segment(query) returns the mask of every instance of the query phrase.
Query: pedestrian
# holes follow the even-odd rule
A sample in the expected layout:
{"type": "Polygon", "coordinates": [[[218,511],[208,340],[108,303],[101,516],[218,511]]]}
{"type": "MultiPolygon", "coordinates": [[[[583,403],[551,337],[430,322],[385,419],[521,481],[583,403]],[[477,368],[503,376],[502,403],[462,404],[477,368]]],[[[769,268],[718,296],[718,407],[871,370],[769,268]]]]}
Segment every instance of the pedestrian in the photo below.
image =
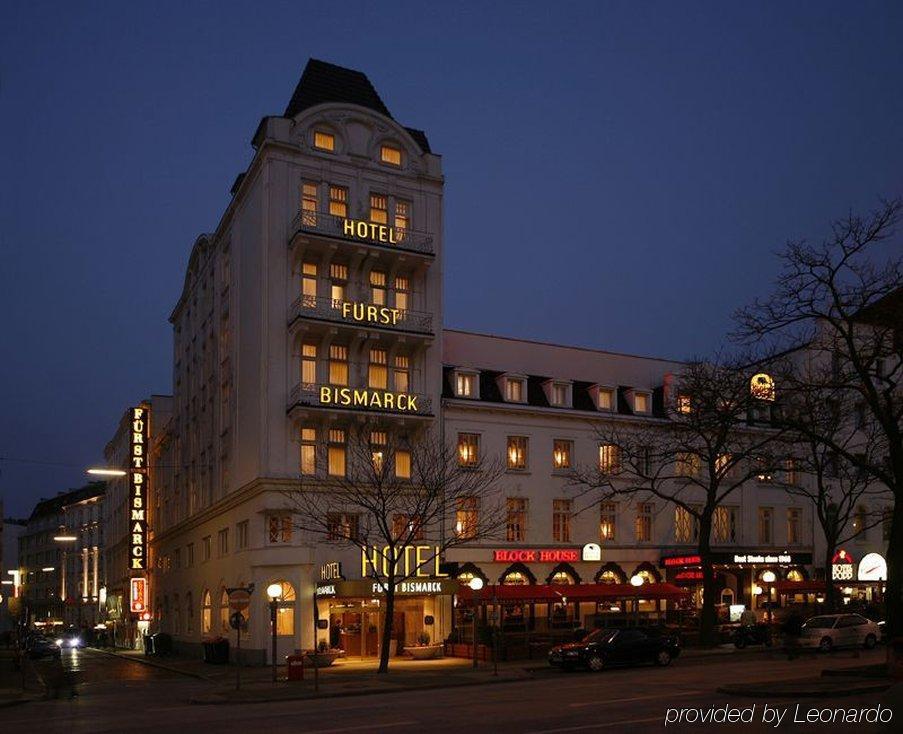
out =
{"type": "Polygon", "coordinates": [[[788,660],[793,660],[798,654],[802,632],[803,621],[801,616],[798,611],[794,609],[788,616],[782,626],[782,631],[784,635],[785,648],[788,655],[788,660]]]}

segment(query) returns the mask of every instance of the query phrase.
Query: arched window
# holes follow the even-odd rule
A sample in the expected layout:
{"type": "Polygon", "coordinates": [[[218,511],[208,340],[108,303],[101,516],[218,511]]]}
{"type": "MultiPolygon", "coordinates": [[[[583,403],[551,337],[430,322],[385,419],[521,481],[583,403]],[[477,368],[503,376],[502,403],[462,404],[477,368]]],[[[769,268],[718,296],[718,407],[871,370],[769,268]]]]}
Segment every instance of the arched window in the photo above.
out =
{"type": "Polygon", "coordinates": [[[574,584],[574,580],[567,571],[556,571],[551,577],[548,583],[551,585],[570,585],[574,584]]]}
{"type": "Polygon", "coordinates": [[[230,613],[229,606],[229,597],[227,592],[224,587],[221,592],[220,603],[220,621],[221,629],[226,632],[230,631],[229,620],[230,613]]]}
{"type": "Polygon", "coordinates": [[[606,584],[615,584],[620,583],[620,579],[615,571],[608,569],[610,570],[605,570],[600,573],[597,578],[597,583],[606,584]]]}
{"type": "Polygon", "coordinates": [[[505,570],[499,578],[499,583],[503,585],[530,585],[536,583],[536,579],[528,567],[521,563],[514,563],[505,570]]]}
{"type": "Polygon", "coordinates": [[[643,569],[638,571],[636,575],[639,575],[643,579],[644,585],[647,584],[657,583],[658,581],[656,577],[647,569],[643,569]]]}
{"type": "Polygon", "coordinates": [[[721,592],[720,599],[721,605],[732,605],[734,602],[734,591],[729,588],[724,588],[721,592]]]}
{"type": "Polygon", "coordinates": [[[489,580],[486,576],[475,564],[469,562],[461,565],[458,572],[457,579],[462,586],[467,586],[472,579],[478,577],[482,579],[484,584],[488,584],[489,580]]]}
{"type": "Polygon", "coordinates": [[[202,596],[202,634],[209,634],[212,630],[212,599],[210,591],[205,589],[202,596]]]}
{"type": "Polygon", "coordinates": [[[596,574],[594,578],[595,583],[610,584],[626,583],[626,575],[622,568],[617,563],[609,562],[602,566],[596,574]]]}
{"type": "Polygon", "coordinates": [[[546,578],[546,583],[552,585],[568,585],[579,584],[581,581],[580,577],[574,568],[569,563],[561,563],[554,567],[546,578]]]}
{"type": "Polygon", "coordinates": [[[277,599],[276,631],[278,636],[294,636],[295,603],[296,597],[294,588],[289,582],[282,580],[278,580],[272,583],[278,583],[281,587],[281,592],[277,599]]]}
{"type": "Polygon", "coordinates": [[[193,634],[194,626],[194,618],[193,597],[190,591],[186,593],[186,600],[185,604],[186,612],[186,632],[189,636],[193,634]]]}
{"type": "Polygon", "coordinates": [[[798,569],[790,569],[786,575],[786,579],[790,581],[804,581],[805,578],[802,572],[798,569]]]}
{"type": "Polygon", "coordinates": [[[660,574],[653,564],[646,562],[640,564],[635,568],[631,577],[638,574],[643,580],[644,585],[652,583],[657,583],[661,581],[660,574]]]}

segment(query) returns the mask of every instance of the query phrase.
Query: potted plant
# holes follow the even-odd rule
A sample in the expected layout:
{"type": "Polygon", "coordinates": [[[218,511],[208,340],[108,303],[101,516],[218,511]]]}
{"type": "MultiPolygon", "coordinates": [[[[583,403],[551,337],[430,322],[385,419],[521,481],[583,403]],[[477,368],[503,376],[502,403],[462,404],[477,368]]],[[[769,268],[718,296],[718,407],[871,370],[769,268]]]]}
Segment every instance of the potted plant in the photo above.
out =
{"type": "Polygon", "coordinates": [[[317,650],[307,652],[307,659],[312,666],[319,668],[331,666],[337,658],[343,655],[344,651],[340,649],[330,649],[328,644],[324,639],[318,643],[317,650]]]}
{"type": "Polygon", "coordinates": [[[414,646],[405,646],[404,652],[416,660],[420,660],[433,659],[441,656],[443,649],[442,644],[430,644],[431,639],[428,633],[422,631],[417,639],[417,644],[414,646]]]}

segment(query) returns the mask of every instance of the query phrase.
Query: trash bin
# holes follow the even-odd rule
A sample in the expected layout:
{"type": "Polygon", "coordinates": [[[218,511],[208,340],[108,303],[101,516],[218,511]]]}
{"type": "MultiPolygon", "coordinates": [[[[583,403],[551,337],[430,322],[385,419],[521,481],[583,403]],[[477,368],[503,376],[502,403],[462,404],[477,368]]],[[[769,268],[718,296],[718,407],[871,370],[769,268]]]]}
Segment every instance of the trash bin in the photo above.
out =
{"type": "Polygon", "coordinates": [[[154,654],[154,640],[152,636],[148,635],[143,635],[144,647],[144,651],[145,655],[150,655],[154,654]]]}
{"type": "Polygon", "coordinates": [[[172,638],[169,634],[163,633],[157,633],[151,636],[152,646],[152,654],[157,655],[166,655],[172,653],[172,638]]]}
{"type": "Polygon", "coordinates": [[[229,660],[229,640],[222,638],[213,641],[213,658],[212,662],[215,664],[228,664],[229,660]]]}
{"type": "Polygon", "coordinates": [[[287,675],[287,681],[300,681],[304,679],[304,655],[286,655],[287,675]]]}

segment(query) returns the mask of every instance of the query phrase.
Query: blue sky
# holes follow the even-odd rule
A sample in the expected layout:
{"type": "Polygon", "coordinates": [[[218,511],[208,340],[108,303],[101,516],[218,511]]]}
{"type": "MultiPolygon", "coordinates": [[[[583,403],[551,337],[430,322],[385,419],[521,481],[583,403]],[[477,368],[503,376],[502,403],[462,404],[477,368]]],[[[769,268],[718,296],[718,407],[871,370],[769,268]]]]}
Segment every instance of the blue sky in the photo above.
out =
{"type": "Polygon", "coordinates": [[[281,113],[309,56],[366,71],[397,120],[427,130],[446,176],[446,326],[679,359],[716,349],[735,308],[766,288],[777,267],[771,254],[786,238],[821,235],[833,217],[903,192],[903,4],[892,2],[827,3],[396,3],[377,3],[4,3],[0,12],[0,303],[4,338],[0,374],[0,456],[66,464],[60,467],[0,460],[0,490],[8,514],[27,514],[36,499],[82,483],[80,467],[100,459],[123,408],[149,394],[171,390],[171,337],[167,317],[179,294],[186,260],[196,234],[215,228],[234,178],[251,160],[250,139],[261,116],[281,113]]]}

